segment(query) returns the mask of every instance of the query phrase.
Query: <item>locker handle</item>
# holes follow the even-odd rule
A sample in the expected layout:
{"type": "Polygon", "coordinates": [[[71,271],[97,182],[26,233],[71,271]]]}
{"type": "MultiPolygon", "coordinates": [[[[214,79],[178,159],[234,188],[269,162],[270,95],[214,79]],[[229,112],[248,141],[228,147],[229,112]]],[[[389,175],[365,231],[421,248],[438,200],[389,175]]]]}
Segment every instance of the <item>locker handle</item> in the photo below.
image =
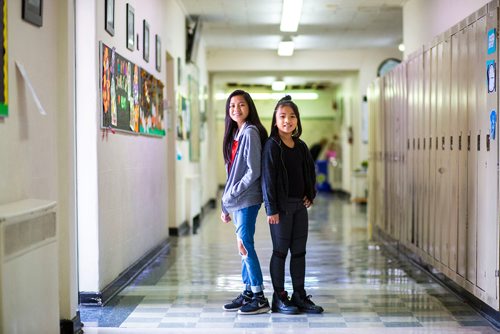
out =
{"type": "Polygon", "coordinates": [[[486,148],[489,153],[490,150],[490,136],[488,133],[486,136],[486,148]]]}
{"type": "Polygon", "coordinates": [[[445,138],[443,135],[442,140],[442,150],[445,150],[445,138]]]}
{"type": "Polygon", "coordinates": [[[458,139],[458,148],[460,152],[462,148],[462,136],[460,135],[458,139]]]}
{"type": "Polygon", "coordinates": [[[467,150],[470,151],[470,135],[468,135],[467,138],[467,150]]]}
{"type": "Polygon", "coordinates": [[[480,151],[480,146],[481,148],[480,143],[480,134],[478,134],[477,137],[477,151],[480,151]]]}
{"type": "Polygon", "coordinates": [[[440,149],[439,148],[438,146],[439,144],[439,139],[440,138],[436,137],[436,150],[440,149]]]}
{"type": "Polygon", "coordinates": [[[450,151],[453,151],[453,136],[450,136],[450,151]]]}
{"type": "Polygon", "coordinates": [[[432,150],[432,137],[430,137],[429,140],[429,149],[432,150]]]}

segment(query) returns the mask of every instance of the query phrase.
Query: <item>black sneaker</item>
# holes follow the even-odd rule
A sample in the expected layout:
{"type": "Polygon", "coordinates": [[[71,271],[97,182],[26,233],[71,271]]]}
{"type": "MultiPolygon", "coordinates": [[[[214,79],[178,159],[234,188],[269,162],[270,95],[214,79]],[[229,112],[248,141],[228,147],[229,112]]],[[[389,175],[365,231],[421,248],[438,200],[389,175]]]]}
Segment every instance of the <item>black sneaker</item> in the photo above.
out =
{"type": "Polygon", "coordinates": [[[270,308],[268,300],[263,295],[261,296],[254,296],[254,297],[251,302],[246,304],[243,306],[238,310],[238,314],[243,314],[248,315],[255,314],[266,313],[270,311],[270,308]]]}
{"type": "Polygon", "coordinates": [[[292,295],[291,302],[298,308],[300,312],[318,314],[323,312],[325,310],[320,306],[316,305],[312,302],[311,297],[310,295],[305,295],[301,296],[297,293],[295,291],[292,295]]]}
{"type": "Polygon", "coordinates": [[[243,306],[251,302],[253,297],[253,293],[248,291],[245,291],[242,293],[230,303],[223,305],[223,309],[226,311],[236,311],[240,309],[243,306]]]}
{"type": "Polygon", "coordinates": [[[283,291],[280,293],[274,292],[272,302],[272,312],[276,312],[286,314],[299,314],[299,310],[296,306],[292,304],[288,297],[288,295],[287,291],[283,291]]]}

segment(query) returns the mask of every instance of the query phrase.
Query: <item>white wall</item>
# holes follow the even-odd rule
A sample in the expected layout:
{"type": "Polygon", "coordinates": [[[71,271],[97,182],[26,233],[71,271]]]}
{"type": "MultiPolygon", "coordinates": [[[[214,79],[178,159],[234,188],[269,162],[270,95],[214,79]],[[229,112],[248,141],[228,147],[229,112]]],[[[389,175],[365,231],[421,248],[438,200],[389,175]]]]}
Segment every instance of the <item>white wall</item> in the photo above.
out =
{"type": "Polygon", "coordinates": [[[405,53],[405,57],[415,51],[423,45],[432,41],[434,37],[442,33],[486,4],[491,0],[409,0],[403,7],[403,40],[406,48],[405,53]]]}
{"type": "MultiPolygon", "coordinates": [[[[199,163],[193,164],[188,159],[172,164],[173,156],[167,156],[167,137],[138,136],[119,132],[102,137],[100,126],[99,73],[98,43],[102,40],[108,46],[116,48],[116,52],[142,67],[167,84],[177,84],[166,82],[166,50],[175,58],[180,57],[184,64],[185,46],[185,13],[175,0],[151,0],[146,7],[141,1],[115,0],[115,33],[113,37],[104,30],[104,0],[79,0],[77,14],[80,19],[78,26],[83,30],[77,35],[78,51],[78,155],[80,278],[80,291],[93,292],[100,291],[137,260],[168,237],[169,227],[166,200],[178,200],[177,227],[184,220],[183,183],[186,174],[199,170],[199,163]],[[125,44],[127,2],[135,8],[135,29],[139,36],[139,50],[129,51],[125,44]],[[142,22],[145,18],[150,26],[150,61],[146,62],[142,56],[142,22]],[[154,37],[156,33],[162,39],[162,68],[160,73],[155,68],[154,37]],[[176,169],[176,179],[181,182],[176,186],[167,183],[167,171],[173,165],[176,169]]],[[[184,157],[189,158],[187,142],[179,142],[184,157]]],[[[199,71],[206,81],[206,72],[200,63],[199,71]]],[[[178,90],[186,90],[184,85],[178,90]]]]}
{"type": "Polygon", "coordinates": [[[73,84],[73,6],[71,1],[43,1],[43,27],[37,27],[22,20],[20,1],[8,0],[8,59],[9,117],[0,120],[0,205],[27,198],[37,198],[57,201],[60,283],[59,295],[61,318],[71,318],[76,314],[77,304],[77,297],[74,202],[73,145],[74,141],[73,84]],[[15,62],[22,64],[37,95],[47,115],[43,116],[38,112],[33,98],[24,80],[16,68],[15,62]]]}

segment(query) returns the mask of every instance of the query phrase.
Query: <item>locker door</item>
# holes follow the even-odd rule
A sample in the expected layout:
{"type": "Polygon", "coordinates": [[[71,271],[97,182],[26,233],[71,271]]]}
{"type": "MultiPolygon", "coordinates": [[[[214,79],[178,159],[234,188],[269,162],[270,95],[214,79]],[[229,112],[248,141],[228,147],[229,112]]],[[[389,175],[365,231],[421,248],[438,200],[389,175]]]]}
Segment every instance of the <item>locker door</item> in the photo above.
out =
{"type": "Polygon", "coordinates": [[[478,67],[483,65],[483,75],[478,71],[477,80],[477,121],[478,135],[481,141],[478,153],[478,209],[477,232],[477,286],[484,290],[489,298],[496,300],[497,296],[495,269],[498,269],[497,258],[498,250],[497,205],[498,183],[498,173],[497,169],[498,155],[497,145],[498,141],[491,138],[490,123],[490,114],[493,109],[497,110],[497,92],[488,93],[487,85],[484,80],[486,69],[486,60],[492,60],[497,61],[497,52],[488,55],[488,30],[497,28],[496,10],[490,15],[484,16],[477,21],[476,38],[478,67]]]}
{"type": "Polygon", "coordinates": [[[432,78],[433,65],[432,60],[433,48],[424,51],[423,73],[421,81],[423,90],[422,95],[421,108],[420,112],[422,115],[422,133],[420,137],[422,141],[422,150],[420,154],[420,163],[422,167],[422,172],[420,180],[422,187],[422,222],[422,244],[421,248],[427,253],[432,254],[433,250],[430,228],[433,224],[434,218],[429,209],[429,205],[435,200],[434,183],[431,178],[429,172],[429,168],[434,161],[429,154],[429,150],[423,151],[423,142],[424,138],[428,138],[435,129],[435,120],[432,108],[432,78]]]}
{"type": "Polygon", "coordinates": [[[449,266],[449,248],[450,238],[453,233],[454,227],[452,223],[454,216],[451,209],[451,185],[452,169],[450,163],[450,155],[452,148],[451,130],[450,103],[450,45],[449,41],[445,40],[438,45],[439,80],[440,92],[441,108],[440,115],[441,116],[442,134],[444,138],[444,146],[442,150],[442,158],[441,162],[443,170],[438,173],[442,176],[443,196],[442,218],[439,222],[441,229],[441,238],[439,245],[441,248],[441,261],[445,266],[449,266]]]}
{"type": "Polygon", "coordinates": [[[459,143],[460,132],[459,123],[459,110],[458,105],[459,93],[458,89],[459,83],[459,73],[461,69],[458,62],[459,57],[458,40],[458,35],[454,34],[449,38],[450,50],[450,55],[449,59],[451,63],[451,67],[450,80],[448,84],[450,87],[450,125],[452,140],[450,152],[450,180],[451,184],[450,195],[450,220],[451,224],[449,240],[449,267],[453,272],[457,272],[457,245],[458,233],[459,211],[459,186],[460,182],[459,175],[459,149],[461,149],[461,143],[459,143]]]}
{"type": "MultiPolygon", "coordinates": [[[[439,219],[439,210],[437,210],[439,202],[439,190],[436,186],[436,165],[438,161],[440,152],[435,150],[431,150],[432,154],[428,165],[427,176],[426,177],[431,200],[428,205],[431,207],[429,218],[427,221],[426,231],[427,241],[427,251],[434,259],[436,255],[437,250],[435,246],[436,240],[436,225],[438,225],[439,219]]],[[[440,121],[436,106],[436,91],[437,87],[436,83],[438,78],[437,53],[437,47],[433,45],[428,54],[426,70],[426,84],[425,94],[426,104],[425,108],[430,116],[429,127],[432,130],[426,135],[429,137],[435,137],[439,131],[440,121]]]]}
{"type": "Polygon", "coordinates": [[[459,143],[458,188],[458,207],[459,211],[458,216],[458,244],[457,248],[458,264],[458,274],[465,278],[467,275],[467,245],[468,235],[467,231],[468,217],[468,127],[468,75],[469,71],[468,66],[468,29],[464,28],[457,33],[455,38],[457,41],[459,70],[458,75],[458,113],[459,143]]]}
{"type": "Polygon", "coordinates": [[[434,198],[434,206],[432,224],[429,231],[430,237],[430,255],[436,259],[440,259],[440,249],[439,247],[440,233],[439,223],[441,219],[442,195],[440,180],[437,170],[440,164],[442,154],[441,149],[441,140],[440,136],[441,130],[441,120],[438,105],[438,75],[439,71],[438,64],[438,50],[437,46],[433,46],[431,50],[430,67],[431,67],[430,78],[430,108],[433,121],[432,121],[434,140],[434,158],[433,167],[429,175],[429,179],[433,186],[434,198]]]}
{"type": "Polygon", "coordinates": [[[407,140],[406,144],[407,152],[407,175],[408,179],[407,194],[407,199],[409,208],[407,212],[407,216],[409,229],[409,243],[416,245],[416,220],[415,214],[416,210],[415,181],[415,166],[416,162],[414,150],[415,126],[414,110],[415,98],[415,70],[416,58],[414,58],[409,60],[407,68],[408,78],[407,82],[408,86],[408,92],[407,129],[407,140]]]}
{"type": "Polygon", "coordinates": [[[467,233],[467,280],[476,284],[476,236],[477,214],[477,143],[477,131],[476,110],[477,106],[476,91],[476,71],[478,70],[477,59],[476,32],[476,23],[472,23],[467,27],[468,39],[468,76],[467,80],[468,84],[468,132],[467,136],[468,146],[468,179],[468,210],[467,233]]]}
{"type": "Polygon", "coordinates": [[[426,180],[424,176],[426,161],[425,163],[421,148],[421,142],[424,131],[424,124],[423,95],[423,64],[419,61],[417,69],[416,106],[417,127],[416,140],[417,171],[418,205],[418,247],[422,249],[424,233],[425,233],[424,226],[426,222],[424,217],[425,195],[426,180]]]}

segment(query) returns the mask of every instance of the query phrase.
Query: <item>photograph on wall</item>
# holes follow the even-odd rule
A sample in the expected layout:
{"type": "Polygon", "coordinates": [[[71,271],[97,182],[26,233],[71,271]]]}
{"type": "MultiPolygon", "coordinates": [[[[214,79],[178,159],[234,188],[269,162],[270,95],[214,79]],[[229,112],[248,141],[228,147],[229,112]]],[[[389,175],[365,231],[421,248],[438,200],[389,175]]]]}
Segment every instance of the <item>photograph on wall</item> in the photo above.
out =
{"type": "Polygon", "coordinates": [[[112,93],[112,124],[116,128],[124,130],[130,130],[130,105],[133,98],[132,95],[132,88],[133,74],[131,62],[126,59],[115,52],[112,61],[114,58],[114,79],[112,74],[112,76],[115,86],[115,94],[112,93]],[[113,116],[113,108],[114,110],[115,117],[113,116]],[[113,117],[117,118],[113,121],[113,117]],[[113,107],[114,103],[115,107],[113,107]]]}
{"type": "Polygon", "coordinates": [[[127,4],[126,9],[127,7],[126,20],[126,28],[127,26],[126,33],[127,39],[126,43],[127,49],[131,50],[132,51],[134,50],[135,34],[135,11],[133,7],[129,4],[127,4]]]}
{"type": "Polygon", "coordinates": [[[7,59],[8,55],[7,48],[7,1],[1,0],[0,4],[0,8],[1,12],[0,17],[2,18],[1,23],[1,30],[2,34],[1,39],[1,43],[3,51],[0,55],[1,76],[0,81],[0,117],[7,117],[8,115],[8,63],[7,59]]]}
{"type": "Polygon", "coordinates": [[[139,80],[140,76],[139,75],[139,71],[140,69],[138,65],[134,64],[132,66],[132,97],[130,105],[130,122],[129,126],[131,131],[135,132],[139,132],[140,105],[139,102],[140,91],[139,80]]]}
{"type": "Polygon", "coordinates": [[[141,68],[140,73],[140,122],[139,129],[141,133],[161,136],[165,135],[162,101],[163,99],[163,91],[164,85],[152,75],[141,68]]]}
{"type": "Polygon", "coordinates": [[[101,43],[101,50],[100,54],[101,58],[101,90],[102,112],[102,118],[101,127],[107,127],[111,126],[111,80],[112,82],[111,73],[111,56],[112,50],[108,47],[101,43]]]}
{"type": "Polygon", "coordinates": [[[188,140],[188,132],[187,125],[189,121],[188,118],[189,113],[188,102],[187,98],[180,94],[178,96],[178,102],[177,107],[178,105],[177,120],[176,124],[177,132],[177,138],[180,140],[188,140]]]}

